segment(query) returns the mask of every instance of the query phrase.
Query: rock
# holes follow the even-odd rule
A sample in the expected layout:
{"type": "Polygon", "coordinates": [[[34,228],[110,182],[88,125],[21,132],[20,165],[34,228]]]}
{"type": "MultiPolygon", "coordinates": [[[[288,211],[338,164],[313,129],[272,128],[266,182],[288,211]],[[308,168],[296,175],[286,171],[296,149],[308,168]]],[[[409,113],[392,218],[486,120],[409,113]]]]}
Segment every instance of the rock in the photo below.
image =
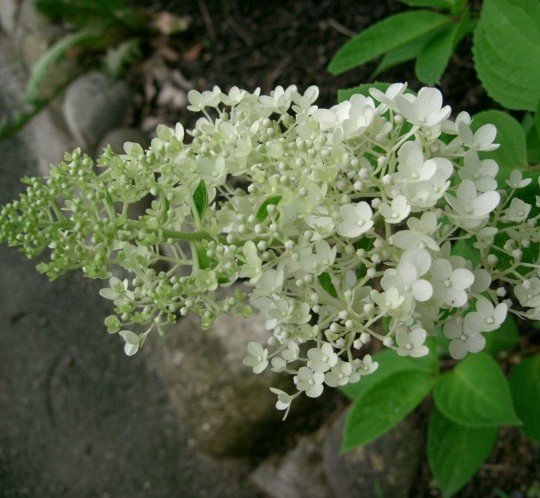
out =
{"type": "Polygon", "coordinates": [[[249,340],[265,343],[268,334],[261,319],[256,316],[244,318],[220,316],[210,330],[204,332],[200,329],[198,316],[189,315],[169,329],[168,335],[161,339],[156,336],[145,344],[145,348],[150,348],[156,370],[163,376],[172,402],[175,407],[179,423],[188,424],[193,438],[208,453],[219,456],[224,455],[240,456],[249,454],[261,440],[279,430],[283,414],[275,409],[275,395],[269,391],[270,385],[285,389],[283,377],[269,371],[256,375],[242,363],[249,340]]]}
{"type": "MultiPolygon", "coordinates": [[[[35,2],[31,0],[23,0],[15,16],[15,24],[14,28],[15,44],[23,58],[26,67],[29,71],[54,42],[64,35],[62,28],[49,22],[48,18],[40,13],[35,6],[35,2]]],[[[55,76],[50,71],[48,76],[55,76]]]]}
{"type": "MultiPolygon", "coordinates": [[[[1,498],[30,497],[100,497],[161,498],[179,497],[222,498],[264,498],[248,479],[251,469],[248,462],[237,459],[217,460],[196,450],[190,443],[191,433],[178,423],[161,379],[149,370],[144,351],[132,359],[123,355],[121,338],[107,334],[103,325],[103,317],[110,312],[110,306],[97,293],[103,283],[81,278],[80,273],[72,272],[52,283],[35,270],[35,261],[28,261],[13,248],[0,246],[0,283],[2,302],[0,310],[0,492],[1,498]]],[[[0,142],[0,205],[10,201],[24,188],[18,179],[25,175],[36,175],[37,159],[48,151],[49,141],[37,142],[29,131],[34,124],[33,120],[23,131],[0,142]]],[[[0,48],[0,116],[9,115],[18,104],[16,86],[0,48]]]]}
{"type": "Polygon", "coordinates": [[[15,21],[17,13],[18,7],[18,2],[15,0],[0,0],[0,24],[3,30],[8,34],[13,34],[15,29],[15,21]]]}
{"type": "Polygon", "coordinates": [[[331,498],[335,497],[326,480],[322,463],[321,438],[317,435],[300,439],[298,445],[281,459],[274,457],[266,461],[257,468],[251,476],[251,480],[272,498],[331,498]]]}
{"type": "Polygon", "coordinates": [[[102,73],[96,72],[90,72],[76,79],[68,88],[65,95],[63,107],[64,118],[70,131],[81,146],[89,150],[94,149],[106,133],[120,124],[127,110],[131,100],[131,93],[124,82],[114,80],[102,73]]]}
{"type": "MultiPolygon", "coordinates": [[[[61,161],[66,151],[75,148],[67,132],[59,127],[50,109],[46,108],[29,122],[24,128],[24,132],[17,137],[25,143],[24,147],[32,159],[31,164],[38,167],[30,173],[34,175],[38,174],[47,175],[50,171],[50,165],[61,161]]],[[[2,109],[2,117],[12,116],[15,110],[23,107],[22,100],[20,81],[12,75],[16,70],[14,62],[7,58],[2,51],[0,55],[0,72],[1,92],[11,103],[11,109],[2,109]]],[[[13,162],[11,166],[16,172],[14,176],[24,176],[19,165],[13,162]]],[[[13,49],[9,44],[6,49],[13,49]]],[[[13,55],[10,51],[9,56],[13,55]]]]}
{"type": "Polygon", "coordinates": [[[421,456],[421,436],[409,419],[404,420],[390,431],[364,446],[339,455],[344,427],[348,411],[344,411],[335,421],[328,432],[324,443],[323,460],[327,479],[337,498],[378,498],[382,496],[395,497],[406,497],[414,481],[421,456]]]}
{"type": "Polygon", "coordinates": [[[103,138],[96,149],[95,156],[97,157],[102,154],[107,145],[110,145],[113,151],[118,154],[124,154],[123,144],[127,142],[132,142],[140,144],[145,150],[150,144],[150,140],[147,134],[137,128],[127,127],[121,127],[109,131],[103,138]]]}

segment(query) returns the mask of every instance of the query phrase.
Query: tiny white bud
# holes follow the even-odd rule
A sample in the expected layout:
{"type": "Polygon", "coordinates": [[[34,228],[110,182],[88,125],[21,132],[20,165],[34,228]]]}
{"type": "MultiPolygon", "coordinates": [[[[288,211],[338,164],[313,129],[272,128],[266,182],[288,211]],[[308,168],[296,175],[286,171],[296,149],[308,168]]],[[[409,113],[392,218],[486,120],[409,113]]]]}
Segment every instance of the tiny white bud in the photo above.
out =
{"type": "Polygon", "coordinates": [[[392,176],[389,174],[387,174],[383,176],[382,181],[383,185],[388,186],[392,184],[393,182],[392,176]]]}

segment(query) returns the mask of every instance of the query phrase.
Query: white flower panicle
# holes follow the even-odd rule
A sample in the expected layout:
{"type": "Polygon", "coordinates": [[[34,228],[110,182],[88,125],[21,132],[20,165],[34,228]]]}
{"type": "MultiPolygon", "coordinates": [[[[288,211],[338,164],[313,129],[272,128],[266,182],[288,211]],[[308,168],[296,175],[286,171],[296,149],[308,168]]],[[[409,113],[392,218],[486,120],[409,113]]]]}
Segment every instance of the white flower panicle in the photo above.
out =
{"type": "Polygon", "coordinates": [[[237,89],[188,92],[189,109],[203,114],[193,130],[160,126],[148,152],[130,143],[122,156],[106,151],[99,164],[103,172],[96,176],[89,160],[76,151],[52,173],[46,183],[28,180],[33,195],[5,207],[0,218],[0,237],[33,256],[47,246],[53,251],[51,262],[40,267],[54,278],[68,268],[81,267],[87,275],[110,279],[101,296],[114,302],[116,313],[105,320],[109,331],[123,336],[127,355],[136,353],[151,330],[163,331],[163,326],[190,312],[200,314],[203,327],[209,327],[220,313],[248,314],[253,308],[259,312],[272,336],[266,345],[250,342],[244,363],[256,374],[269,370],[291,374],[297,392],[289,393],[272,388],[277,397],[276,409],[287,411],[300,392],[316,398],[328,387],[344,386],[374,372],[378,364],[360,350],[374,338],[401,355],[416,357],[428,354],[427,338],[438,333],[447,338],[451,356],[461,358],[484,348],[486,333],[495,333],[510,311],[525,318],[540,319],[540,296],[538,208],[518,196],[531,180],[514,171],[502,186],[497,183],[498,164],[481,154],[497,148],[495,126],[485,124],[473,132],[471,116],[463,112],[453,121],[438,89],[422,88],[416,96],[402,84],[394,84],[384,92],[372,88],[369,97],[357,95],[327,110],[317,107],[318,88],[312,87],[302,94],[296,87],[278,87],[268,95],[237,89]],[[155,199],[140,218],[129,219],[127,206],[150,195],[155,199]],[[249,288],[222,300],[215,290],[241,280],[249,288]],[[116,262],[133,276],[124,280],[111,276],[105,264],[116,262]],[[465,243],[478,256],[467,260],[452,253],[455,243],[465,243]],[[520,309],[503,299],[506,285],[514,287],[520,309]],[[387,325],[383,335],[375,325],[384,318],[387,325]],[[156,271],[162,261],[170,264],[170,271],[156,271]],[[63,193],[66,197],[60,211],[55,199],[63,193]],[[141,333],[128,331],[142,325],[148,327],[141,333]],[[525,261],[524,248],[536,256],[525,261]],[[30,232],[22,237],[21,226],[30,232]]]}

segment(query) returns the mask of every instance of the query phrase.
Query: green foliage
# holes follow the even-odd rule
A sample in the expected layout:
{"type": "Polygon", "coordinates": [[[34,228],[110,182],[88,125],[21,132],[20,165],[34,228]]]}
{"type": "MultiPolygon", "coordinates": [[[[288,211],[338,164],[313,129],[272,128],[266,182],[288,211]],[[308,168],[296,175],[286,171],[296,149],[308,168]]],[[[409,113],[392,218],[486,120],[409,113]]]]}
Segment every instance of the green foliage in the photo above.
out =
{"type": "Polygon", "coordinates": [[[427,449],[427,454],[430,467],[444,498],[449,497],[460,489],[478,469],[488,456],[495,441],[498,431],[497,427],[469,427],[457,424],[443,415],[439,410],[435,409],[430,418],[428,430],[427,449]]]}
{"type": "Polygon", "coordinates": [[[411,7],[427,7],[445,9],[449,9],[453,4],[452,0],[400,0],[400,2],[405,4],[411,7]]]}
{"type": "Polygon", "coordinates": [[[458,25],[449,25],[442,29],[421,47],[416,57],[415,71],[419,79],[426,84],[432,84],[438,81],[442,75],[449,61],[453,51],[454,39],[458,30],[458,25]]]}
{"type": "MultiPolygon", "coordinates": [[[[48,72],[52,64],[60,59],[65,53],[70,48],[81,45],[90,40],[100,36],[100,33],[91,29],[80,31],[62,38],[46,51],[40,59],[35,64],[31,70],[29,80],[26,87],[24,97],[26,101],[30,103],[38,101],[40,97],[39,87],[42,82],[47,78],[48,72]]],[[[66,82],[70,80],[72,76],[67,76],[66,82]]]]}
{"type": "Polygon", "coordinates": [[[275,206],[281,201],[282,196],[278,195],[276,196],[272,196],[265,200],[258,209],[256,215],[256,219],[259,223],[265,221],[269,214],[268,207],[272,205],[275,206]]]}
{"type": "Polygon", "coordinates": [[[483,0],[480,13],[470,13],[467,0],[400,0],[408,6],[421,8],[392,15],[368,27],[343,45],[334,56],[327,69],[332,73],[338,74],[382,57],[373,77],[399,64],[415,59],[415,74],[419,81],[425,84],[435,84],[439,82],[458,45],[468,33],[473,32],[472,50],[477,74],[488,95],[508,109],[533,111],[537,108],[540,91],[540,65],[533,62],[540,60],[540,12],[538,0],[483,0]],[[451,11],[449,16],[438,11],[451,11]]]}
{"type": "Polygon", "coordinates": [[[352,400],[358,400],[369,390],[374,386],[390,376],[401,372],[412,371],[420,372],[426,375],[432,374],[435,375],[438,371],[438,361],[434,350],[436,346],[430,342],[430,355],[419,358],[414,358],[398,356],[394,351],[388,350],[384,350],[377,353],[373,356],[373,360],[383,366],[370,375],[362,378],[360,382],[349,384],[339,389],[352,400]]]}
{"type": "Polygon", "coordinates": [[[424,10],[407,12],[394,15],[368,28],[342,46],[330,63],[328,69],[331,73],[336,75],[377,58],[385,53],[405,45],[428,33],[433,32],[449,23],[450,19],[444,15],[424,10]]]}
{"type": "Polygon", "coordinates": [[[450,372],[443,374],[438,380],[434,388],[434,398],[437,408],[448,418],[458,424],[470,427],[497,427],[504,424],[519,425],[521,422],[514,411],[508,385],[497,363],[487,353],[478,353],[463,360],[450,372]]]}
{"type": "Polygon", "coordinates": [[[96,25],[113,24],[126,26],[130,29],[138,29],[144,27],[144,17],[136,12],[132,2],[125,0],[36,0],[35,4],[37,9],[45,15],[52,18],[66,21],[80,28],[88,27],[91,24],[96,25]]]}
{"type": "Polygon", "coordinates": [[[507,351],[510,351],[519,345],[519,335],[517,326],[514,318],[509,314],[499,329],[493,333],[485,334],[486,342],[485,351],[495,356],[507,351]]]}
{"type": "Polygon", "coordinates": [[[326,272],[323,272],[325,273],[321,273],[318,277],[318,280],[321,286],[331,297],[336,298],[338,297],[338,295],[335,287],[333,283],[330,275],[326,272]]]}
{"type": "Polygon", "coordinates": [[[500,144],[499,148],[493,151],[483,152],[483,157],[494,159],[499,165],[498,181],[505,180],[514,169],[524,169],[527,164],[527,150],[525,133],[518,121],[508,114],[504,112],[495,110],[488,110],[476,114],[472,122],[471,129],[475,131],[482,126],[489,123],[494,124],[497,129],[497,133],[496,142],[500,144]]]}
{"type": "Polygon", "coordinates": [[[516,411],[523,422],[523,430],[527,436],[539,443],[540,443],[540,356],[539,353],[524,360],[513,368],[509,376],[509,383],[516,411]]]}
{"type": "Polygon", "coordinates": [[[206,211],[208,207],[209,201],[208,194],[205,181],[201,180],[193,194],[193,199],[198,216],[199,219],[202,220],[206,211]]]}
{"type": "Polygon", "coordinates": [[[421,402],[430,391],[433,385],[434,379],[426,372],[411,369],[396,372],[377,381],[369,389],[355,400],[347,419],[341,451],[345,451],[364,444],[376,438],[397,424],[421,402]]]}
{"type": "MultiPolygon", "coordinates": [[[[540,165],[540,138],[535,121],[535,117],[532,113],[526,113],[522,121],[521,126],[522,126],[526,136],[527,158],[529,164],[534,165],[540,165]]],[[[537,110],[536,117],[538,117],[538,112],[537,110]]]]}
{"type": "Polygon", "coordinates": [[[495,100],[509,109],[524,110],[535,110],[540,92],[540,66],[537,62],[540,58],[540,12],[538,0],[484,0],[479,21],[474,33],[473,54],[478,75],[488,94],[495,100]]]}

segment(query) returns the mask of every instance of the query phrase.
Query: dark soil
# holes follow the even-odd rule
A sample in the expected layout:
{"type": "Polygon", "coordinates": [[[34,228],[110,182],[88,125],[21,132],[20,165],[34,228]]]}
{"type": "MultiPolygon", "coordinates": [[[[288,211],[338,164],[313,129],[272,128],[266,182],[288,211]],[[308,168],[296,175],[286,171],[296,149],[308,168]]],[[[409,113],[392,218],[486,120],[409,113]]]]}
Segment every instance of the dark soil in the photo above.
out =
{"type": "MultiPolygon", "coordinates": [[[[255,0],[189,0],[156,0],[154,8],[191,17],[190,29],[175,40],[168,40],[179,53],[179,60],[172,65],[200,90],[208,89],[217,84],[224,90],[234,86],[251,90],[260,87],[264,94],[279,85],[286,86],[293,84],[303,89],[316,84],[320,90],[318,105],[328,107],[336,103],[338,89],[348,88],[371,81],[371,76],[378,65],[375,61],[337,76],[331,75],[326,68],[331,59],[340,47],[356,33],[377,21],[407,8],[396,0],[324,0],[259,2],[255,0]]],[[[457,111],[466,110],[472,113],[496,106],[484,93],[478,81],[471,60],[470,37],[462,42],[440,84],[446,101],[457,111]]],[[[378,77],[378,81],[407,82],[412,89],[417,90],[422,86],[414,77],[414,61],[391,69],[378,77]]],[[[161,109],[165,122],[181,120],[190,123],[191,116],[161,109]]]]}
{"type": "MultiPolygon", "coordinates": [[[[302,90],[313,84],[320,88],[319,106],[330,106],[336,103],[337,90],[372,81],[370,77],[376,67],[374,62],[335,77],[325,69],[338,48],[357,32],[377,21],[407,8],[397,1],[312,0],[295,2],[280,0],[270,2],[229,0],[216,1],[206,0],[161,0],[158,7],[180,15],[189,14],[192,18],[191,29],[181,37],[184,48],[195,48],[196,57],[189,56],[178,62],[178,68],[200,91],[216,84],[225,89],[235,86],[252,90],[258,87],[265,93],[277,86],[295,84],[302,90]]],[[[540,481],[540,448],[527,440],[516,428],[506,428],[500,431],[500,437],[487,462],[473,478],[456,496],[460,498],[534,498],[540,481]]],[[[455,113],[465,109],[472,114],[481,110],[499,107],[484,92],[475,74],[470,49],[472,40],[468,36],[460,45],[439,85],[447,102],[451,105],[455,113]]],[[[411,498],[441,497],[433,481],[428,464],[423,462],[411,498]]],[[[414,77],[414,62],[396,67],[381,75],[378,80],[387,82],[407,81],[415,91],[422,86],[414,77]]],[[[181,120],[183,116],[172,116],[162,109],[164,121],[181,120]]]]}

